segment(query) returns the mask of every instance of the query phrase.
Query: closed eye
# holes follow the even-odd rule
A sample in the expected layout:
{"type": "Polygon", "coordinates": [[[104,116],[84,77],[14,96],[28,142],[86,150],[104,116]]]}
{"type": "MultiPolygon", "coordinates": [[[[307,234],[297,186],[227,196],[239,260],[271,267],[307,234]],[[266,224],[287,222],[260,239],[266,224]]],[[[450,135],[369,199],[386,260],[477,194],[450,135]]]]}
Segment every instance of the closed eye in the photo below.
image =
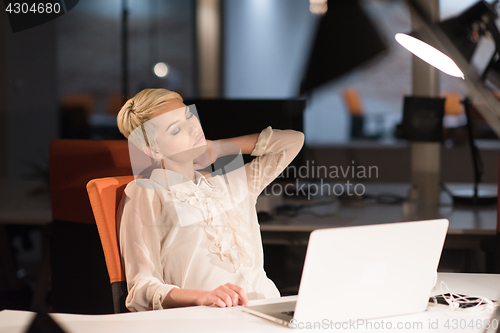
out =
{"type": "MultiPolygon", "coordinates": [[[[187,109],[186,114],[186,120],[187,120],[193,117],[195,115],[190,111],[188,110],[190,109],[187,109]]],[[[173,131],[175,132],[172,132],[172,135],[175,135],[179,133],[181,129],[180,126],[178,127],[173,131]]]]}
{"type": "MultiPolygon", "coordinates": [[[[195,115],[188,109],[190,108],[186,107],[186,120],[187,120],[193,117],[195,115]]],[[[181,131],[181,127],[179,125],[172,133],[172,135],[175,135],[181,131]]],[[[177,120],[176,122],[178,122],[177,120]]]]}

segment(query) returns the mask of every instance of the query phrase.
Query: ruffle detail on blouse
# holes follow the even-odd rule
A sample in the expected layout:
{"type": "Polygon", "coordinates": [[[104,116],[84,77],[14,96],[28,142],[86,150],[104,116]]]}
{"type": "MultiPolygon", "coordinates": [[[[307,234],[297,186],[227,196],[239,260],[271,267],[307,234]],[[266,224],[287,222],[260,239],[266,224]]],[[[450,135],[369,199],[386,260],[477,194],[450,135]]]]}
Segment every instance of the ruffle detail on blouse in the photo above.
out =
{"type": "Polygon", "coordinates": [[[245,221],[245,213],[233,206],[229,194],[210,182],[205,177],[201,177],[199,182],[196,184],[189,182],[182,183],[182,186],[175,186],[175,191],[172,187],[170,190],[177,199],[201,210],[203,214],[206,224],[204,229],[211,243],[209,245],[209,251],[217,255],[224,262],[229,262],[233,264],[235,272],[244,267],[252,267],[253,252],[250,243],[250,230],[245,221]],[[219,221],[223,223],[221,219],[214,218],[224,213],[225,211],[228,216],[227,223],[223,224],[217,223],[219,221]],[[220,201],[220,206],[214,205],[214,201],[220,201]]]}

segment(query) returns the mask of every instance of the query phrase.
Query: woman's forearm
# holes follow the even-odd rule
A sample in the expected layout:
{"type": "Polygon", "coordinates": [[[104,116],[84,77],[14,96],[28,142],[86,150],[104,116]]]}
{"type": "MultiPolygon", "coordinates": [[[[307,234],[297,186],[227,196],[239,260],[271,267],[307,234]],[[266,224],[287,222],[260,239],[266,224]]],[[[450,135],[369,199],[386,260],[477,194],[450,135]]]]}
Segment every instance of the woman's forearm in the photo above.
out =
{"type": "Polygon", "coordinates": [[[242,305],[247,306],[248,304],[248,298],[245,291],[240,287],[231,283],[227,283],[219,286],[211,291],[207,291],[199,290],[174,288],[169,291],[162,302],[162,308],[168,308],[190,306],[197,306],[201,305],[210,306],[214,305],[221,307],[242,305]]]}
{"type": "MultiPolygon", "coordinates": [[[[251,153],[254,149],[258,139],[259,135],[260,134],[256,133],[254,134],[246,135],[237,137],[224,139],[216,140],[216,142],[237,144],[236,145],[240,148],[242,154],[251,154],[251,153]]],[[[228,155],[226,150],[224,150],[224,154],[222,155],[228,155]]],[[[236,154],[238,153],[240,152],[236,152],[236,154]]]]}
{"type": "Polygon", "coordinates": [[[196,303],[199,298],[203,294],[207,291],[188,289],[172,288],[167,294],[164,299],[162,303],[162,308],[170,308],[190,306],[201,305],[196,303]]]}

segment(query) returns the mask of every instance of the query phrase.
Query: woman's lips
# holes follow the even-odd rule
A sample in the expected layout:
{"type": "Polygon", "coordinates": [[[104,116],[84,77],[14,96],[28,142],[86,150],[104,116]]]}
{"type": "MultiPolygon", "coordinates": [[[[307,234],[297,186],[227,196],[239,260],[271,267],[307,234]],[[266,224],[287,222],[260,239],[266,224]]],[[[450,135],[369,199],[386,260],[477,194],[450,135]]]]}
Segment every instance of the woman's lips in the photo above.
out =
{"type": "Polygon", "coordinates": [[[204,136],[203,134],[200,134],[197,139],[194,145],[197,145],[198,144],[203,140],[204,136]]]}

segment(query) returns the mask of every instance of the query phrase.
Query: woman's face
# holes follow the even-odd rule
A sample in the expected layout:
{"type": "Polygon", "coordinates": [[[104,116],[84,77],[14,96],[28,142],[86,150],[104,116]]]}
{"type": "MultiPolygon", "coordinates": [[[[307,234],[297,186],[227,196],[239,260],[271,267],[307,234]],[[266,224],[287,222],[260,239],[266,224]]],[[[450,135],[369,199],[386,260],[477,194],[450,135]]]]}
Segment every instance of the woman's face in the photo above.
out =
{"type": "Polygon", "coordinates": [[[158,124],[158,128],[156,140],[158,145],[159,152],[166,158],[179,163],[186,163],[192,161],[206,151],[206,142],[200,122],[184,103],[176,99],[172,99],[167,102],[164,107],[153,114],[154,121],[158,124]]]}

